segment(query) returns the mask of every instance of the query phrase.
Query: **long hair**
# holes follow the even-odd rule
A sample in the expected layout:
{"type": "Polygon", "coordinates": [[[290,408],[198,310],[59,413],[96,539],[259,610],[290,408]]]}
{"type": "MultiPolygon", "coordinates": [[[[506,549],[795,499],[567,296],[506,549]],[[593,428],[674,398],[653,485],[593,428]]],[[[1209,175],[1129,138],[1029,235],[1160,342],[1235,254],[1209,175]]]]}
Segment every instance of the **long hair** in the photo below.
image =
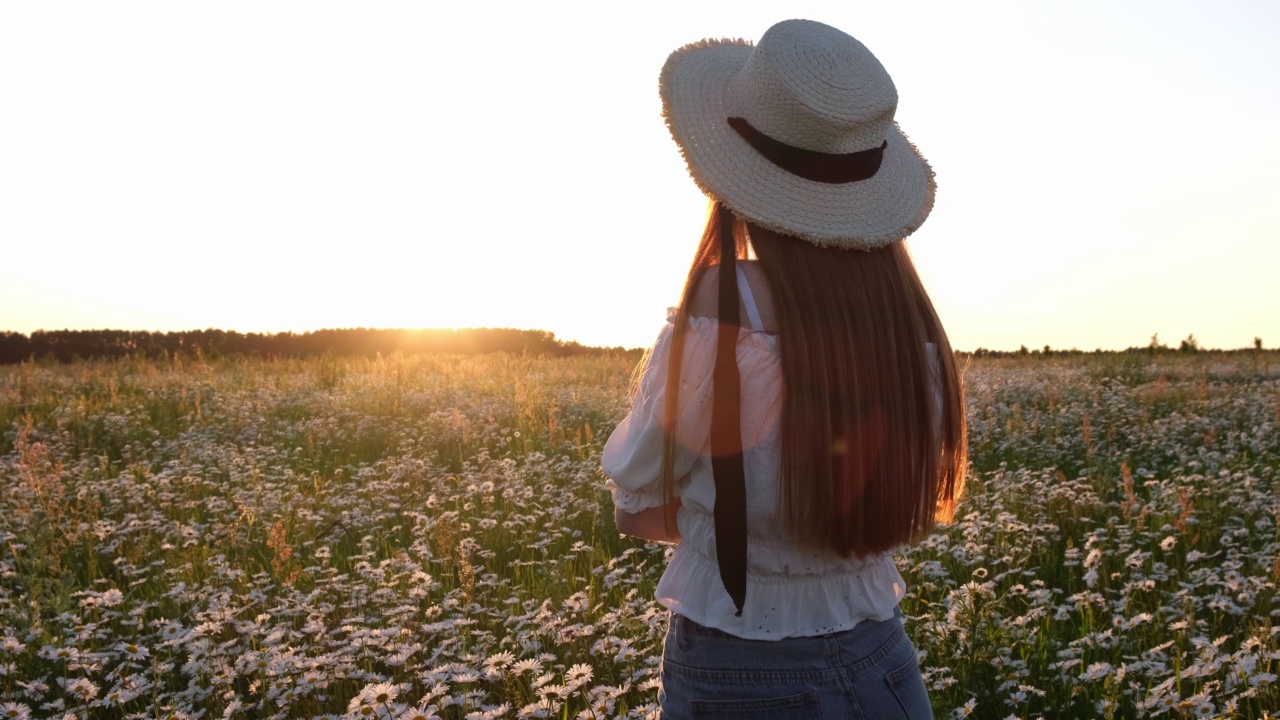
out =
{"type": "Polygon", "coordinates": [[[736,220],[719,202],[714,204],[687,279],[675,319],[666,387],[661,485],[664,503],[674,495],[674,428],[689,304],[703,271],[720,262],[721,233],[733,233],[738,258],[746,258],[749,241],[774,300],[784,392],[781,416],[781,511],[790,532],[801,542],[830,549],[842,555],[866,556],[917,540],[939,523],[949,521],[963,488],[966,459],[966,429],[962,386],[948,339],[902,241],[868,251],[821,247],[736,220]]]}

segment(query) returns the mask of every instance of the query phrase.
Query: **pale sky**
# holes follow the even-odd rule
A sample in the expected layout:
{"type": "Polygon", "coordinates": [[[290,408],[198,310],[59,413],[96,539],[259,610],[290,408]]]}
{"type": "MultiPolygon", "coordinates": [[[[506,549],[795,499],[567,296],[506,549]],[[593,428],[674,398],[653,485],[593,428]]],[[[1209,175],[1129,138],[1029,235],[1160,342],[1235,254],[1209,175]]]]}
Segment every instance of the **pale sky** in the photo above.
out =
{"type": "Polygon", "coordinates": [[[938,172],[934,214],[908,244],[956,348],[1118,348],[1146,344],[1153,333],[1172,346],[1192,332],[1205,347],[1280,346],[1280,2],[877,3],[829,2],[458,3],[400,2],[62,2],[0,3],[0,330],[89,329],[300,331],[329,327],[512,327],[544,329],[585,344],[643,346],[651,342],[678,296],[706,210],[661,119],[656,76],[670,51],[703,37],[758,37],[776,20],[802,16],[835,25],[860,39],[881,59],[899,87],[898,121],[938,172]]]}

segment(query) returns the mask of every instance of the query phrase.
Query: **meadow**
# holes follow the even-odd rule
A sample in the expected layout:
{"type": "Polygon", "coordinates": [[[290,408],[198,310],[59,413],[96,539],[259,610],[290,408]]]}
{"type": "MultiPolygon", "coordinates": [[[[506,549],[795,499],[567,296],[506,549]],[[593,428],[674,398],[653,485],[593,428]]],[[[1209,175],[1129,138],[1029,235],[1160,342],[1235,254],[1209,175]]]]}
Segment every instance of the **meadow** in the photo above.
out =
{"type": "MultiPolygon", "coordinates": [[[[617,536],[598,461],[604,439],[625,413],[635,353],[557,359],[505,354],[396,356],[373,359],[106,361],[0,367],[0,718],[643,718],[652,716],[666,612],[651,599],[668,548],[617,536]]],[[[1280,356],[1270,352],[973,359],[965,368],[972,464],[966,497],[955,522],[898,556],[909,589],[903,608],[939,718],[1260,718],[1280,709],[1280,607],[1275,600],[1280,568],[1280,356]]]]}

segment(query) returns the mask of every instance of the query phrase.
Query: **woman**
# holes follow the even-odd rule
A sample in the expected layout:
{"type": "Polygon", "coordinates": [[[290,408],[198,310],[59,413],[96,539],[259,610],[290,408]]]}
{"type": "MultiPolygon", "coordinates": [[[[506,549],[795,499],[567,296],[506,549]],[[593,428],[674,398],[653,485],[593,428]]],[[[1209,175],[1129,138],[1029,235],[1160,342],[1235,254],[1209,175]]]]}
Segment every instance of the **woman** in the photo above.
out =
{"type": "Polygon", "coordinates": [[[659,77],[665,118],[695,181],[712,200],[712,210],[681,299],[641,368],[632,409],[606,444],[603,459],[621,533],[678,544],[655,595],[672,613],[664,650],[660,699],[664,718],[847,717],[932,717],[927,692],[898,608],[905,587],[889,553],[947,519],[962,490],[965,455],[964,399],[949,343],[901,241],[922,224],[934,203],[933,171],[895,125],[896,89],[881,64],[861,43],[833,27],[795,19],[772,26],[755,46],[741,41],[701,41],[674,52],[659,77]]]}

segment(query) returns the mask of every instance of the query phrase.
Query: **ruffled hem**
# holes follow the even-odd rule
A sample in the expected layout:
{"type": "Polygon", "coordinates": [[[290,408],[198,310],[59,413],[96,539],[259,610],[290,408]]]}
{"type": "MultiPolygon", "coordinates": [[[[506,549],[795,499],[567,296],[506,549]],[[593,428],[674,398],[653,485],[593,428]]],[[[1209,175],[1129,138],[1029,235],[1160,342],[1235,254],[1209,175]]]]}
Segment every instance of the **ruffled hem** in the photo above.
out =
{"type": "Polygon", "coordinates": [[[787,637],[815,636],[847,630],[868,619],[881,621],[890,619],[905,592],[905,584],[889,556],[881,556],[865,563],[859,571],[830,575],[793,575],[784,582],[771,582],[748,571],[746,599],[741,617],[735,616],[736,610],[722,583],[717,564],[681,544],[676,550],[656,589],[656,598],[660,604],[703,625],[746,639],[775,640],[787,637]]]}
{"type": "Polygon", "coordinates": [[[613,479],[607,479],[606,486],[612,496],[612,501],[616,508],[629,513],[636,513],[662,505],[661,492],[657,485],[635,490],[622,488],[613,479]]]}

